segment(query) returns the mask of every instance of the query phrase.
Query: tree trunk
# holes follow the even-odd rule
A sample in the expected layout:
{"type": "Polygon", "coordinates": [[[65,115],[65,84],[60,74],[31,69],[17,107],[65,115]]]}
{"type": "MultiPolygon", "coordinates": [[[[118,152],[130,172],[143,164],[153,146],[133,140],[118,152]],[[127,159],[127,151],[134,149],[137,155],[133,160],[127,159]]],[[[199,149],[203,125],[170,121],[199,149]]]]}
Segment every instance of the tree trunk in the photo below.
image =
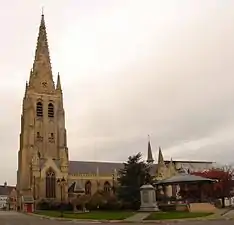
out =
{"type": "Polygon", "coordinates": [[[222,208],[225,208],[225,198],[223,196],[221,200],[222,200],[222,208]]]}

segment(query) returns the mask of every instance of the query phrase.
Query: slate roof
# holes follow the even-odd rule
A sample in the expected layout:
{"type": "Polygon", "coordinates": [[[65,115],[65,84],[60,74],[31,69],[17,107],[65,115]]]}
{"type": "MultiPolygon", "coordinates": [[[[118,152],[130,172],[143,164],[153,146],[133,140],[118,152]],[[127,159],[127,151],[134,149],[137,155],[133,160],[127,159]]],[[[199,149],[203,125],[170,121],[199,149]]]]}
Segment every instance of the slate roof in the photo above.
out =
{"type": "MultiPolygon", "coordinates": [[[[123,168],[123,163],[117,162],[103,162],[85,161],[69,161],[69,173],[72,174],[78,174],[76,173],[83,174],[96,174],[97,172],[97,167],[99,171],[99,175],[104,176],[106,175],[107,176],[111,175],[116,169],[117,171],[123,168]]],[[[156,164],[153,164],[152,169],[155,173],[157,166],[156,164]]]]}
{"type": "MultiPolygon", "coordinates": [[[[123,168],[123,162],[110,162],[90,161],[69,161],[69,174],[89,174],[96,175],[97,173],[97,168],[99,171],[99,175],[102,176],[110,176],[115,170],[117,171],[123,168]]],[[[152,167],[152,171],[154,174],[157,168],[157,164],[153,164],[152,167]]],[[[42,169],[44,162],[45,164],[45,160],[41,159],[40,162],[40,166],[42,169]]],[[[54,160],[57,166],[59,167],[60,163],[59,160],[54,160]]],[[[200,163],[202,162],[195,161],[191,161],[189,162],[195,163],[200,163]]],[[[184,163],[189,161],[172,161],[175,162],[182,162],[184,163]]],[[[171,161],[163,161],[167,164],[171,161]]],[[[210,162],[204,162],[207,163],[212,163],[210,162]]]]}
{"type": "Polygon", "coordinates": [[[118,172],[118,170],[123,168],[123,163],[109,162],[101,162],[83,161],[69,161],[69,173],[72,174],[80,173],[81,174],[96,174],[97,172],[97,167],[100,175],[109,175],[113,173],[116,169],[118,172]]]}
{"type": "Polygon", "coordinates": [[[14,186],[10,186],[0,185],[0,195],[8,196],[15,187],[14,186]]]}
{"type": "Polygon", "coordinates": [[[34,200],[33,196],[22,196],[22,201],[25,203],[33,203],[34,201],[34,200]]]}
{"type": "MultiPolygon", "coordinates": [[[[202,163],[211,164],[215,162],[211,161],[203,161],[189,160],[176,160],[174,161],[173,159],[173,163],[187,163],[192,164],[190,163],[197,164],[204,164],[202,163]]],[[[171,161],[172,160],[164,160],[165,164],[169,164],[171,161]]]]}

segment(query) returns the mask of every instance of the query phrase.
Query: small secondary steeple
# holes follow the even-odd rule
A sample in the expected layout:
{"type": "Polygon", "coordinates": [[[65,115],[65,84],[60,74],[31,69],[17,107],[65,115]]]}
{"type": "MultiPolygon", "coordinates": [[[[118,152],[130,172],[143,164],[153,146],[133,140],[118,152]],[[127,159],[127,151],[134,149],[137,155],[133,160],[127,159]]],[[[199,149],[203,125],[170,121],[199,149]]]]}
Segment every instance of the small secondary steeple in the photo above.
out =
{"type": "Polygon", "coordinates": [[[150,137],[148,134],[148,150],[147,159],[147,163],[153,163],[154,161],[152,153],[151,145],[150,141],[150,137]]]}
{"type": "Polygon", "coordinates": [[[159,147],[158,160],[158,164],[160,165],[164,164],[164,160],[162,152],[161,147],[159,147]]]}

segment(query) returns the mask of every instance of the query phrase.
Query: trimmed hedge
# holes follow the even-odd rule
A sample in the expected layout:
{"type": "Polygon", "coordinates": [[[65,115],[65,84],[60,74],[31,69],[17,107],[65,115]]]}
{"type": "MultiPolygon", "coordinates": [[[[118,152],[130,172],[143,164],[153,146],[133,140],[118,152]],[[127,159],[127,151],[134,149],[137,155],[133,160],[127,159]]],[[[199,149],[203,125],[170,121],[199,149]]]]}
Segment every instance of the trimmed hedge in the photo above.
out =
{"type": "MultiPolygon", "coordinates": [[[[88,210],[100,210],[107,211],[111,210],[115,211],[122,210],[128,210],[133,209],[138,210],[139,208],[138,204],[134,204],[125,202],[121,202],[116,199],[115,197],[111,196],[110,197],[101,199],[102,200],[98,199],[98,201],[95,201],[95,199],[91,199],[86,205],[85,208],[88,210]]],[[[38,205],[36,206],[37,210],[47,210],[56,211],[61,210],[61,206],[64,211],[73,211],[73,206],[70,202],[61,204],[60,202],[54,201],[42,200],[36,204],[38,205]]],[[[77,205],[77,208],[78,210],[82,208],[81,205],[77,205]]]]}

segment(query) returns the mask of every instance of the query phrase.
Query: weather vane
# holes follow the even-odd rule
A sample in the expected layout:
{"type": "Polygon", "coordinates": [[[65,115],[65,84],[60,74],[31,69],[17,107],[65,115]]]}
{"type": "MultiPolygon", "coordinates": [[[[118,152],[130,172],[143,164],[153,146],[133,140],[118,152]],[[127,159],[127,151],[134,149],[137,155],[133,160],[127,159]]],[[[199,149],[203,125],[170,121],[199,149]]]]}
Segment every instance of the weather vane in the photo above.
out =
{"type": "Polygon", "coordinates": [[[42,15],[44,15],[44,5],[42,8],[42,15]]]}

